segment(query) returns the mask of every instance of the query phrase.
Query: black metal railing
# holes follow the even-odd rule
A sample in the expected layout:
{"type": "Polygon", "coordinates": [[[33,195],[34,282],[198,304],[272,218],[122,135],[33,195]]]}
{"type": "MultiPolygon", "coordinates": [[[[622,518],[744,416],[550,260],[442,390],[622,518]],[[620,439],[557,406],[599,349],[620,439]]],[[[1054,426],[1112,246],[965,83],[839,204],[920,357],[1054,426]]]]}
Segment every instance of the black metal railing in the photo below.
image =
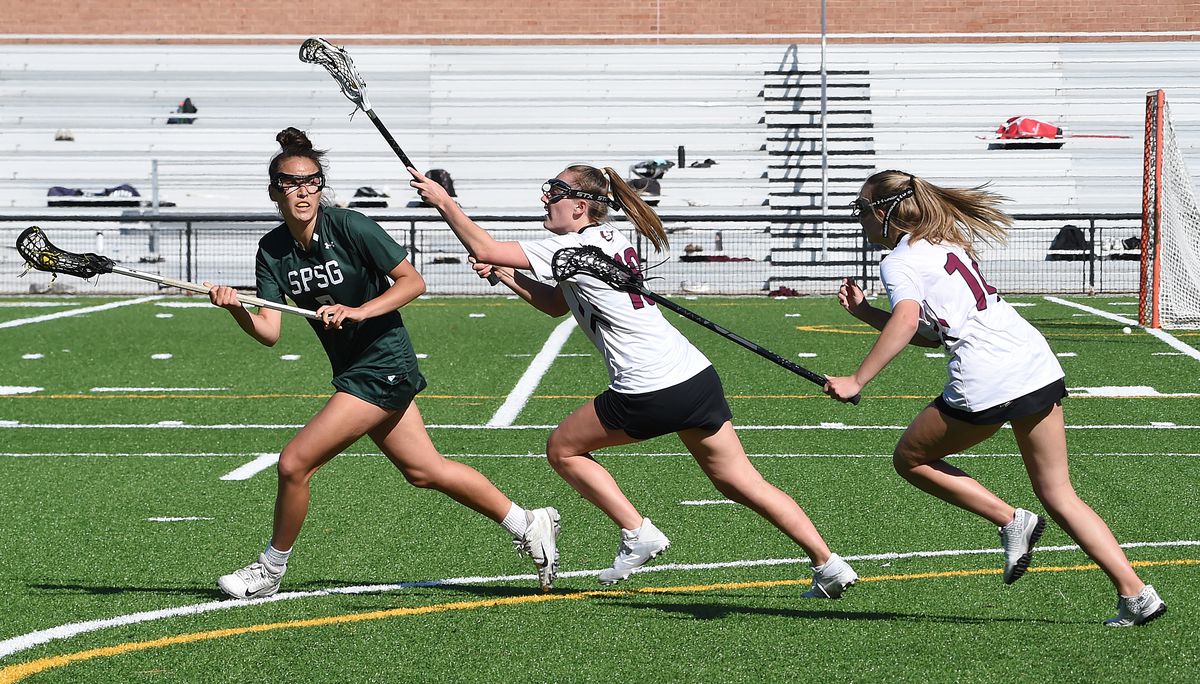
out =
{"type": "MultiPolygon", "coordinates": [[[[733,215],[661,215],[671,241],[670,255],[655,255],[646,241],[634,238],[653,289],[664,293],[744,295],[757,294],[812,294],[832,292],[843,277],[856,277],[868,290],[878,286],[878,262],[884,252],[866,243],[856,221],[850,217],[777,214],[733,215]]],[[[23,262],[12,247],[19,232],[29,225],[40,225],[55,244],[68,251],[101,253],[130,268],[186,280],[220,282],[248,289],[254,288],[254,255],[259,237],[280,222],[277,214],[159,214],[128,212],[117,215],[59,215],[37,214],[0,216],[0,240],[11,248],[0,251],[0,294],[46,291],[50,280],[45,273],[17,280],[23,262]]],[[[1112,293],[1137,291],[1141,214],[1018,214],[1006,245],[981,248],[981,265],[989,282],[1003,292],[1112,293]],[[1087,237],[1065,249],[1050,250],[1066,226],[1087,237]]],[[[498,292],[479,280],[465,264],[465,251],[436,214],[397,214],[370,213],[408,251],[432,294],[489,294],[498,292]]],[[[540,216],[480,215],[473,218],[500,240],[537,240],[547,235],[540,216]]],[[[155,284],[118,276],[104,276],[90,283],[59,277],[54,287],[81,292],[124,294],[154,291],[155,284]]],[[[629,229],[622,216],[614,224],[620,229],[629,229]]]]}

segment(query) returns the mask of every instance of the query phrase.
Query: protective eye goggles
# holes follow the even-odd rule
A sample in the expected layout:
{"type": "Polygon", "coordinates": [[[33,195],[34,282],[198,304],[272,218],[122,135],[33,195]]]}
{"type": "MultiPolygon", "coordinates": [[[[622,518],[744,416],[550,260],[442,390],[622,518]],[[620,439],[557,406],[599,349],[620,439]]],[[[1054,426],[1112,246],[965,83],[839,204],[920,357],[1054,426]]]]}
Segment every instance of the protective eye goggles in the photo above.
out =
{"type": "Polygon", "coordinates": [[[541,187],[543,194],[549,197],[549,203],[551,204],[568,197],[598,202],[618,210],[622,208],[616,200],[607,196],[576,189],[571,186],[563,180],[555,178],[546,181],[541,187]]]}
{"type": "Polygon", "coordinates": [[[304,175],[298,175],[283,173],[276,173],[271,175],[271,186],[287,195],[301,188],[305,188],[306,192],[311,193],[320,192],[325,186],[325,177],[322,171],[314,174],[304,175]]]}

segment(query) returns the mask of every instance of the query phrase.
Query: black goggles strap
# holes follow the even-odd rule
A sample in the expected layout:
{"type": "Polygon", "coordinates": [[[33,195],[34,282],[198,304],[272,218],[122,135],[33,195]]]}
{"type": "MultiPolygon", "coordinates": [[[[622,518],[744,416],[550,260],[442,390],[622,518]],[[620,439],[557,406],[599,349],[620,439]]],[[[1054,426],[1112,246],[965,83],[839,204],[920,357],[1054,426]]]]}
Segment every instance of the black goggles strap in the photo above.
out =
{"type": "Polygon", "coordinates": [[[550,183],[550,190],[547,191],[550,196],[549,203],[553,204],[561,199],[569,197],[598,202],[606,205],[616,210],[622,210],[623,208],[619,201],[608,196],[581,190],[571,187],[562,181],[555,183],[550,183]]]}
{"type": "Polygon", "coordinates": [[[886,238],[889,233],[890,218],[903,199],[913,196],[915,192],[913,188],[909,187],[903,191],[894,195],[877,200],[870,204],[873,206],[890,203],[886,211],[882,226],[882,235],[886,238]]]}

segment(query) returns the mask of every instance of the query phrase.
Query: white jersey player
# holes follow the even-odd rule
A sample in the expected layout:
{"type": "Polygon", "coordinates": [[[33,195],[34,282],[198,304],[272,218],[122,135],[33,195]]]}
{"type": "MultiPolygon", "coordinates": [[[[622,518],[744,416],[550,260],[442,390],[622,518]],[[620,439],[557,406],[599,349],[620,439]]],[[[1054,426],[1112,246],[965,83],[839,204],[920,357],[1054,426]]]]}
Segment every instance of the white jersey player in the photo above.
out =
{"type": "Polygon", "coordinates": [[[1025,573],[1045,524],[1042,516],[1011,506],[944,458],[967,449],[995,434],[1006,421],[1011,425],[1035,492],[1052,517],[1109,576],[1118,592],[1118,614],[1104,623],[1110,626],[1144,625],[1164,613],[1167,607],[1152,586],[1143,584],[1104,521],[1076,495],[1069,478],[1065,427],[1061,401],[1067,394],[1062,370],[1042,335],[1018,315],[986,281],[975,257],[975,239],[1003,239],[1012,220],[996,206],[1003,198],[983,189],[943,188],[908,173],[884,170],[867,179],[851,207],[870,241],[893,250],[880,264],[881,278],[890,298],[891,312],[871,307],[854,281],[847,279],[838,292],[839,303],[853,316],[881,331],[877,341],[852,377],[829,377],[825,392],[842,402],[850,400],[908,345],[933,346],[944,344],[949,356],[949,379],[941,395],[919,413],[902,436],[892,456],[897,473],[920,489],[997,524],[1005,557],[1003,579],[1011,585],[1025,573]]]}
{"type": "Polygon", "coordinates": [[[620,529],[621,538],[613,565],[599,574],[601,584],[617,583],[670,546],[669,538],[633,506],[609,472],[594,459],[592,451],[675,432],[718,489],[732,500],[752,508],[799,544],[813,563],[813,584],[806,597],[837,598],[859,578],[852,568],[831,550],[795,500],[764,480],[748,459],[730,420],[732,416],[718,376],[706,357],[665,319],[654,302],[634,294],[618,291],[591,277],[581,274],[558,283],[550,269],[555,254],[566,247],[595,246],[633,270],[640,269],[638,255],[627,237],[605,222],[610,207],[624,211],[637,231],[658,250],[666,248],[666,234],[653,210],[612,170],[575,165],[543,184],[544,226],[554,235],[538,241],[498,242],[472,221],[439,185],[418,175],[412,183],[425,201],[437,209],[471,254],[480,277],[493,275],[536,308],[555,317],[570,312],[606,360],[610,378],[609,388],[564,419],[549,437],[546,454],[552,466],[576,491],[603,511],[620,529]],[[532,278],[517,272],[516,268],[533,273],[532,278]]]}

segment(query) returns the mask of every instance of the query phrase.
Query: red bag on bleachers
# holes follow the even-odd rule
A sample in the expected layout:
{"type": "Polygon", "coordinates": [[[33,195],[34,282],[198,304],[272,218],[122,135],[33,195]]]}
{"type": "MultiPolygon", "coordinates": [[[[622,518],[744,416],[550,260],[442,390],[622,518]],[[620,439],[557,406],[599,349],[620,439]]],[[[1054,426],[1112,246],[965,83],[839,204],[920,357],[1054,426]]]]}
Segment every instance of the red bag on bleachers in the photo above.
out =
{"type": "Polygon", "coordinates": [[[1060,128],[1028,117],[1016,116],[1009,119],[996,131],[1000,138],[1008,140],[1017,139],[1044,138],[1054,139],[1061,136],[1062,132],[1060,128]]]}

